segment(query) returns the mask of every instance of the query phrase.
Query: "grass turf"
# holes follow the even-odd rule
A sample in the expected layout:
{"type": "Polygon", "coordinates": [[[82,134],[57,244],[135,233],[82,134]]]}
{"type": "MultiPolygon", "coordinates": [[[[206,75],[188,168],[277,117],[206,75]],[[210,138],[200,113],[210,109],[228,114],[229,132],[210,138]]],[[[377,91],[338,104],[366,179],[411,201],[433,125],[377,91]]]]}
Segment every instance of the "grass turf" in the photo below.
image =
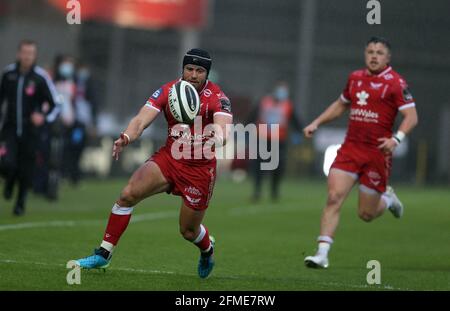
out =
{"type": "Polygon", "coordinates": [[[179,197],[160,194],[141,202],[135,210],[131,223],[115,251],[111,266],[107,271],[81,271],[81,285],[67,285],[67,261],[89,255],[101,240],[110,210],[125,180],[93,181],[83,182],[77,189],[63,184],[58,202],[51,203],[32,194],[29,198],[26,216],[18,218],[12,216],[12,203],[0,199],[0,290],[282,290],[450,290],[450,192],[444,188],[417,188],[406,185],[396,187],[396,191],[406,207],[404,217],[398,221],[389,212],[369,224],[357,218],[355,189],[342,209],[341,222],[330,255],[330,268],[326,270],[314,270],[304,267],[303,258],[315,252],[320,217],[326,194],[326,181],[300,181],[288,180],[283,183],[282,199],[275,204],[264,198],[260,204],[250,203],[251,183],[237,184],[224,180],[218,182],[204,222],[216,239],[216,267],[209,279],[201,280],[196,274],[198,250],[178,234],[178,217],[179,197]],[[365,279],[369,270],[365,265],[373,258],[381,263],[381,285],[368,285],[365,279]]]}

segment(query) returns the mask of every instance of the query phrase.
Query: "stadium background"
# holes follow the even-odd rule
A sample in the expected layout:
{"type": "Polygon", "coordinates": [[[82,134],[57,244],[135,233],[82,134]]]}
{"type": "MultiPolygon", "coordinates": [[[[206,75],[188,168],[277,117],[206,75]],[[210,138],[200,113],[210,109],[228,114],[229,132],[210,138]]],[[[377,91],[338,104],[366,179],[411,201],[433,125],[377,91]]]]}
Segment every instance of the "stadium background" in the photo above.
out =
{"type": "MultiPolygon", "coordinates": [[[[255,0],[193,1],[202,7],[206,18],[200,27],[163,26],[158,28],[121,26],[111,22],[84,19],[79,26],[66,23],[66,11],[45,0],[0,0],[0,66],[6,65],[13,61],[19,40],[26,38],[36,40],[39,46],[39,65],[49,68],[56,53],[66,53],[82,59],[92,68],[100,107],[97,139],[90,142],[83,159],[83,168],[88,176],[105,179],[104,187],[91,178],[82,188],[74,189],[64,186],[58,206],[36,199],[29,204],[40,205],[39,210],[31,207],[27,221],[81,218],[90,216],[103,220],[107,206],[121,187],[107,177],[125,178],[165,139],[165,122],[160,118],[146,133],[142,140],[125,153],[119,164],[111,163],[110,144],[145,101],[161,84],[178,76],[181,70],[181,57],[188,48],[199,46],[210,51],[213,57],[213,77],[231,98],[236,122],[243,122],[251,108],[280,78],[290,81],[298,116],[305,122],[312,120],[339,95],[350,71],[363,66],[363,46],[371,35],[387,36],[393,46],[393,65],[406,79],[416,100],[420,123],[409,138],[407,151],[394,162],[393,180],[412,195],[405,201],[417,204],[413,213],[420,224],[423,211],[418,208],[430,204],[434,213],[423,232],[439,228],[445,231],[416,236],[425,244],[442,236],[448,240],[448,219],[450,171],[450,65],[448,32],[450,4],[447,0],[421,1],[381,1],[381,25],[367,25],[367,1],[297,0],[255,0]],[[79,206],[73,202],[80,199],[80,194],[86,197],[79,206]],[[94,195],[96,200],[87,200],[94,195]]],[[[289,238],[291,230],[298,230],[297,226],[286,226],[282,217],[295,209],[296,204],[322,205],[325,186],[321,171],[322,155],[320,141],[303,141],[290,147],[288,175],[291,179],[286,183],[284,212],[279,218],[251,218],[256,223],[249,227],[248,236],[254,238],[252,228],[258,228],[257,221],[274,221],[272,229],[289,238]],[[297,202],[297,187],[318,198],[297,202]]],[[[410,285],[414,289],[449,289],[448,264],[440,262],[436,271],[445,271],[435,285],[424,276],[423,287],[410,285]]],[[[297,213],[299,218],[307,217],[300,226],[310,233],[305,240],[313,241],[320,215],[318,210],[297,213]]],[[[8,258],[8,250],[13,251],[22,235],[4,230],[1,253],[8,258]]],[[[1,201],[2,226],[21,222],[11,218],[7,202],[1,201]]],[[[13,281],[5,277],[1,288],[47,288],[13,281]]],[[[260,279],[264,285],[238,285],[237,289],[269,289],[272,281],[260,279]]],[[[235,187],[224,172],[218,187],[232,192],[235,187]]],[[[157,289],[189,288],[184,285],[174,286],[158,274],[162,285],[153,287],[157,289]]],[[[365,287],[333,287],[320,282],[308,289],[360,289],[365,287]]],[[[345,118],[326,126],[338,133],[345,129],[346,122],[345,118]]],[[[246,199],[251,194],[248,182],[241,187],[236,197],[246,199]]],[[[233,281],[226,280],[225,285],[213,284],[209,289],[234,289],[233,281]]],[[[429,245],[423,249],[437,258],[443,255],[429,245]]],[[[79,240],[68,253],[79,253],[83,243],[79,240]]],[[[294,280],[290,279],[279,289],[295,289],[294,280]]],[[[404,240],[406,250],[414,250],[413,238],[404,240]]],[[[387,289],[407,288],[409,279],[405,278],[404,282],[387,289]]],[[[163,204],[178,204],[172,197],[157,202],[163,204]]],[[[217,190],[217,197],[228,200],[224,190],[217,190]]],[[[81,237],[97,243],[92,232],[81,237]]],[[[60,283],[54,284],[49,280],[48,289],[62,288],[60,283]]],[[[272,275],[277,273],[276,269],[257,265],[256,269],[269,269],[272,275]]],[[[96,237],[100,236],[104,225],[98,222],[96,237]]],[[[157,3],[182,3],[190,1],[150,1],[157,3]]],[[[212,217],[212,223],[219,224],[217,211],[212,217]]],[[[336,272],[336,279],[349,272],[345,270],[336,272]]],[[[190,282],[190,274],[183,276],[183,284],[190,282]]],[[[130,259],[121,262],[117,264],[132,265],[130,259]]],[[[416,261],[426,260],[424,253],[416,261]]],[[[237,199],[229,202],[240,205],[237,199]]],[[[380,230],[389,230],[386,224],[380,230]]],[[[176,236],[176,229],[169,234],[176,236]]],[[[397,274],[398,280],[405,275],[397,274]]],[[[186,247],[183,251],[193,252],[186,247]]],[[[249,224],[242,220],[242,226],[249,224]]],[[[63,279],[64,271],[59,273],[63,279]]]]}
{"type": "MultiPolygon", "coordinates": [[[[280,1],[262,0],[192,1],[204,11],[205,21],[194,27],[171,26],[154,28],[121,27],[116,24],[95,20],[84,21],[79,25],[67,25],[65,13],[43,0],[2,0],[0,8],[0,37],[2,41],[0,63],[5,65],[13,60],[18,42],[24,38],[33,38],[40,44],[39,64],[50,67],[56,53],[67,53],[79,57],[91,66],[96,83],[100,109],[99,132],[103,135],[115,136],[138,110],[148,96],[163,83],[179,75],[181,56],[186,49],[198,45],[211,51],[214,58],[214,76],[232,100],[236,122],[242,122],[253,104],[269,91],[278,78],[290,81],[298,116],[305,122],[310,121],[337,97],[344,85],[349,72],[363,65],[363,45],[372,34],[388,37],[393,45],[393,65],[407,80],[418,105],[420,121],[418,127],[409,138],[408,151],[402,160],[395,162],[393,177],[415,183],[450,182],[450,149],[449,134],[450,118],[448,88],[450,77],[450,59],[447,54],[450,47],[447,31],[450,27],[450,20],[446,17],[450,6],[446,0],[436,0],[431,4],[420,1],[383,1],[381,25],[369,25],[366,21],[366,1],[308,1],[286,0],[280,1]]],[[[293,176],[308,176],[320,173],[317,168],[321,160],[321,153],[306,142],[290,149],[289,173],[293,176]]],[[[162,117],[146,134],[159,145],[165,134],[162,117]]],[[[345,128],[345,118],[329,126],[333,128],[345,128]]],[[[115,167],[128,172],[138,164],[115,167]]]]}

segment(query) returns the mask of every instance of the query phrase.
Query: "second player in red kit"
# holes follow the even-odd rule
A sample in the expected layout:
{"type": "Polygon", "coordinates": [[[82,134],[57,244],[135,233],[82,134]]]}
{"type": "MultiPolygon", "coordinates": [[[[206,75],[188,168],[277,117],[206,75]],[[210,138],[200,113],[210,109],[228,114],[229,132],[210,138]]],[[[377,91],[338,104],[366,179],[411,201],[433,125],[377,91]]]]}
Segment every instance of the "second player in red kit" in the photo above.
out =
{"type": "Polygon", "coordinates": [[[390,66],[391,54],[390,42],[382,38],[374,37],[369,40],[365,49],[365,58],[366,68],[357,70],[350,74],[343,92],[338,99],[329,106],[323,113],[304,129],[305,136],[310,138],[320,125],[336,119],[349,109],[349,120],[346,138],[331,167],[328,177],[328,196],[326,206],[323,211],[317,252],[314,256],[305,257],[305,263],[308,267],[319,268],[327,268],[329,264],[328,255],[339,222],[340,210],[342,205],[355,183],[359,182],[359,192],[358,215],[363,221],[370,221],[380,216],[387,208],[397,219],[403,215],[403,206],[391,187],[388,186],[388,179],[391,171],[392,155],[395,148],[416,125],[418,120],[414,99],[409,91],[406,81],[390,66]],[[403,119],[397,132],[393,133],[392,129],[398,112],[402,115],[403,119]]]}

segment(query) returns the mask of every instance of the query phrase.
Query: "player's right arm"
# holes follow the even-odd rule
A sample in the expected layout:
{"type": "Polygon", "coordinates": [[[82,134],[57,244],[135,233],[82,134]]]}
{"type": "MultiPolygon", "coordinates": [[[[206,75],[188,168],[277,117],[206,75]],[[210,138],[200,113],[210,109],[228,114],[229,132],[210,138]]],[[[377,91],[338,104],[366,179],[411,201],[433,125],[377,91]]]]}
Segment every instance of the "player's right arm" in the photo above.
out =
{"type": "Polygon", "coordinates": [[[157,116],[159,114],[158,110],[143,106],[139,112],[130,122],[127,127],[125,131],[121,133],[120,137],[114,142],[112,155],[117,161],[120,153],[123,149],[123,148],[140,137],[143,132],[153,121],[157,116]]]}
{"type": "Polygon", "coordinates": [[[140,137],[143,132],[153,121],[156,118],[160,111],[162,111],[167,103],[168,97],[168,88],[169,84],[166,84],[154,92],[144,105],[136,116],[131,120],[126,129],[114,143],[112,156],[117,160],[118,160],[119,155],[123,148],[134,141],[140,137]]]}
{"type": "Polygon", "coordinates": [[[302,130],[306,138],[311,138],[320,125],[329,122],[338,118],[348,109],[350,105],[340,96],[340,97],[331,104],[323,113],[307,126],[302,130]]]}

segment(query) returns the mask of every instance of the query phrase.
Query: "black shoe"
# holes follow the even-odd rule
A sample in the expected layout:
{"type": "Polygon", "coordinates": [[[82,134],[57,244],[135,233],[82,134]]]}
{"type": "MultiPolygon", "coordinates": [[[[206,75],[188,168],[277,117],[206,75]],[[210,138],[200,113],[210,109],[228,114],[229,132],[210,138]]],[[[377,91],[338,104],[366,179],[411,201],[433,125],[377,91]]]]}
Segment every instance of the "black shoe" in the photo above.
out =
{"type": "Polygon", "coordinates": [[[13,193],[14,183],[6,182],[4,188],[4,190],[3,195],[5,200],[10,200],[12,197],[13,193]]]}
{"type": "Polygon", "coordinates": [[[20,216],[24,215],[25,211],[25,208],[23,204],[16,204],[15,209],[14,207],[13,214],[16,216],[20,216]]]}

